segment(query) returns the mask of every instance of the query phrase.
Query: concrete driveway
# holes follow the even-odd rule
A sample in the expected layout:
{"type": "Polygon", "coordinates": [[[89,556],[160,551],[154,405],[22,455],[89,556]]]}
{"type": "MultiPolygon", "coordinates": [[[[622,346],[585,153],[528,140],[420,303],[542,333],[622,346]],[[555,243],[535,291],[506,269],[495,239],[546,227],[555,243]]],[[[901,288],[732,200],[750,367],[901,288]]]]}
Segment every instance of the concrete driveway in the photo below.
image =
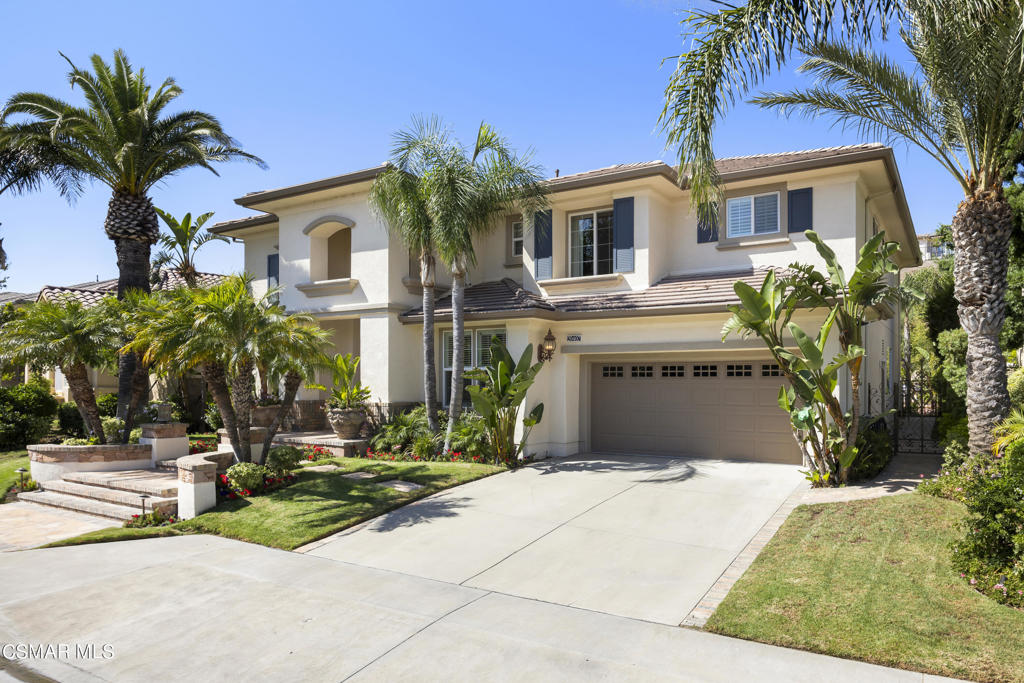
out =
{"type": "Polygon", "coordinates": [[[301,549],[313,555],[479,589],[664,624],[679,625],[761,527],[804,479],[793,465],[633,456],[617,457],[592,456],[570,460],[551,461],[484,479],[438,494],[301,549]]]}

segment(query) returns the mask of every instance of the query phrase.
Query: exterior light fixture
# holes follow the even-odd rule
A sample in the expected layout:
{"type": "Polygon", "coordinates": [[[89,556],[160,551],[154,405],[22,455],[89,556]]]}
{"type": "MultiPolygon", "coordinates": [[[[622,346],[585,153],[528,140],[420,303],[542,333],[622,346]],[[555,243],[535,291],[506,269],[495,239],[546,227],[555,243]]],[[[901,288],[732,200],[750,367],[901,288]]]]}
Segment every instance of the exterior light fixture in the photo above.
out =
{"type": "Polygon", "coordinates": [[[141,509],[142,517],[145,517],[146,513],[146,500],[150,497],[148,494],[142,493],[139,497],[141,505],[141,509]]]}
{"type": "Polygon", "coordinates": [[[550,361],[553,357],[556,346],[556,339],[550,328],[538,348],[537,357],[540,362],[550,361]]]}
{"type": "Polygon", "coordinates": [[[20,479],[19,486],[19,491],[24,491],[25,479],[25,475],[28,471],[23,467],[19,467],[15,472],[19,474],[20,479]]]}

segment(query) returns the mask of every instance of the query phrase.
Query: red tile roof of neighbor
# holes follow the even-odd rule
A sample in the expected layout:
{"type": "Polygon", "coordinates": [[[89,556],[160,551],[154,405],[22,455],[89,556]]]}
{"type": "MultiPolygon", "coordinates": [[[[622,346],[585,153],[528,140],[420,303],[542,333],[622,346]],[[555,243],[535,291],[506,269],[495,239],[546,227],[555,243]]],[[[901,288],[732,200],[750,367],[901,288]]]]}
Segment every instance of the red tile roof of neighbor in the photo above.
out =
{"type": "MultiPolygon", "coordinates": [[[[667,276],[647,289],[580,295],[563,295],[546,298],[525,289],[518,283],[508,278],[498,281],[480,283],[467,288],[465,292],[465,311],[468,318],[535,317],[552,318],[621,313],[639,314],[664,310],[680,310],[706,307],[716,310],[740,302],[733,289],[734,282],[740,280],[759,288],[769,269],[747,269],[735,271],[679,276],[667,276]]],[[[437,299],[434,314],[439,318],[450,317],[452,312],[450,294],[437,299]]],[[[402,319],[408,322],[422,321],[422,307],[417,307],[403,314],[402,319]]]]}
{"type": "MultiPolygon", "coordinates": [[[[69,297],[80,302],[87,307],[95,306],[105,297],[117,294],[118,279],[110,279],[101,281],[83,283],[67,286],[46,286],[36,295],[28,295],[34,300],[46,299],[52,301],[57,299],[69,297]]],[[[176,270],[162,268],[157,283],[153,285],[153,290],[173,289],[185,286],[185,281],[176,270]]],[[[198,273],[199,285],[203,287],[213,286],[224,280],[227,276],[219,274],[207,273],[198,273]]]]}

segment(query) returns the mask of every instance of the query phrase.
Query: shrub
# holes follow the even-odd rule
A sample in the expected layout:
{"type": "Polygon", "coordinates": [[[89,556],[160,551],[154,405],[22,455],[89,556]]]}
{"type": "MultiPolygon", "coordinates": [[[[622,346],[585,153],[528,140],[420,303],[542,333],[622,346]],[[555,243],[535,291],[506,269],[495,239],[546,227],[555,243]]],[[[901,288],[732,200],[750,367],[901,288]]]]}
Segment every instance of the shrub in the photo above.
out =
{"type": "Polygon", "coordinates": [[[268,470],[277,475],[283,475],[296,468],[304,457],[302,450],[298,448],[290,446],[279,446],[271,449],[268,454],[265,463],[268,470]]]}
{"type": "Polygon", "coordinates": [[[885,468],[893,454],[893,447],[886,420],[880,416],[876,418],[866,418],[865,425],[858,435],[858,454],[850,473],[851,479],[858,480],[872,479],[885,468]]]}
{"type": "Polygon", "coordinates": [[[1003,457],[973,456],[988,459],[987,465],[977,468],[963,479],[963,501],[969,512],[963,523],[963,538],[953,545],[953,565],[974,588],[999,602],[1024,608],[1024,442],[1018,442],[1008,447],[1003,457]]]}
{"type": "Polygon", "coordinates": [[[95,437],[82,438],[76,437],[69,437],[62,440],[62,445],[73,446],[96,445],[97,441],[95,437]]]}
{"type": "Polygon", "coordinates": [[[438,441],[437,437],[428,433],[424,433],[417,436],[412,443],[411,450],[413,456],[422,460],[431,460],[435,458],[438,451],[438,441]]]}
{"type": "Polygon", "coordinates": [[[75,402],[69,401],[59,405],[57,413],[58,426],[60,433],[73,437],[81,437],[85,435],[85,423],[75,402]]]}
{"type": "MultiPolygon", "coordinates": [[[[105,438],[108,443],[120,443],[121,439],[121,434],[124,428],[124,421],[116,417],[106,417],[102,419],[102,424],[105,438]]],[[[141,427],[136,427],[131,430],[129,437],[129,443],[134,444],[139,443],[141,436],[141,427]]]]}
{"type": "Polygon", "coordinates": [[[268,469],[262,465],[250,462],[242,462],[233,465],[227,469],[226,476],[232,488],[241,490],[244,496],[257,493],[263,489],[265,480],[270,473],[268,469]]]}
{"type": "Polygon", "coordinates": [[[389,420],[383,423],[375,434],[370,438],[370,447],[376,451],[402,453],[408,452],[417,438],[423,435],[430,436],[425,407],[421,404],[409,412],[392,415],[389,420]]]}
{"type": "Polygon", "coordinates": [[[96,402],[100,417],[112,417],[116,416],[117,408],[117,394],[113,393],[104,393],[96,397],[96,402]]]}
{"type": "Polygon", "coordinates": [[[482,417],[476,413],[467,411],[462,414],[453,431],[451,442],[451,451],[465,454],[471,458],[475,456],[484,457],[488,445],[487,426],[482,417]]]}
{"type": "Polygon", "coordinates": [[[328,459],[334,457],[331,451],[323,447],[315,445],[307,445],[302,448],[302,458],[308,461],[316,461],[328,459]]]}
{"type": "Polygon", "coordinates": [[[123,528],[139,528],[171,525],[179,521],[172,515],[166,516],[157,510],[150,513],[132,515],[131,519],[127,520],[123,523],[123,528]]]}
{"type": "Polygon", "coordinates": [[[961,327],[940,332],[937,338],[937,345],[939,354],[942,358],[942,374],[955,394],[963,399],[966,395],[966,367],[967,333],[961,327]]]}
{"type": "Polygon", "coordinates": [[[936,420],[933,435],[938,442],[947,442],[952,439],[961,440],[966,444],[968,436],[967,416],[963,412],[955,411],[940,414],[936,420]]]}
{"type": "Polygon", "coordinates": [[[1024,368],[1018,368],[1009,375],[1008,382],[1008,390],[1012,406],[1017,407],[1024,408],[1024,368]]]}
{"type": "Polygon", "coordinates": [[[211,401],[207,405],[204,416],[205,421],[212,431],[216,431],[224,427],[223,420],[215,403],[211,401]]]}
{"type": "Polygon", "coordinates": [[[21,448],[28,444],[38,442],[50,429],[58,408],[58,401],[50,392],[48,382],[30,381],[29,383],[7,387],[0,387],[0,450],[9,450],[21,448]]]}

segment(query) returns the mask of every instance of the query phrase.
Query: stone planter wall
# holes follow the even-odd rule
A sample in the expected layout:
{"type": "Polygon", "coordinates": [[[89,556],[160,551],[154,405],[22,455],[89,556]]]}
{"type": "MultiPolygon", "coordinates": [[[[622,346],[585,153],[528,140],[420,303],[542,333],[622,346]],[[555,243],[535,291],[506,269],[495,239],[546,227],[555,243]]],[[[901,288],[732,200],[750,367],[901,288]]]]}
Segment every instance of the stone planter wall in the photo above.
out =
{"type": "Polygon", "coordinates": [[[187,435],[187,425],[183,423],[167,422],[169,423],[149,423],[141,425],[142,432],[139,444],[147,444],[152,446],[154,461],[169,460],[188,455],[189,451],[189,441],[187,435]]]}
{"type": "Polygon", "coordinates": [[[37,481],[59,480],[65,473],[89,471],[108,471],[149,468],[153,463],[153,447],[149,444],[134,444],[87,445],[75,446],[46,444],[30,445],[26,448],[29,452],[31,477],[37,481]]]}
{"type": "Polygon", "coordinates": [[[234,459],[233,451],[229,447],[215,452],[187,455],[177,459],[178,489],[177,496],[178,514],[181,519],[190,519],[216,506],[217,502],[216,483],[218,474],[224,472],[234,459]]]}

